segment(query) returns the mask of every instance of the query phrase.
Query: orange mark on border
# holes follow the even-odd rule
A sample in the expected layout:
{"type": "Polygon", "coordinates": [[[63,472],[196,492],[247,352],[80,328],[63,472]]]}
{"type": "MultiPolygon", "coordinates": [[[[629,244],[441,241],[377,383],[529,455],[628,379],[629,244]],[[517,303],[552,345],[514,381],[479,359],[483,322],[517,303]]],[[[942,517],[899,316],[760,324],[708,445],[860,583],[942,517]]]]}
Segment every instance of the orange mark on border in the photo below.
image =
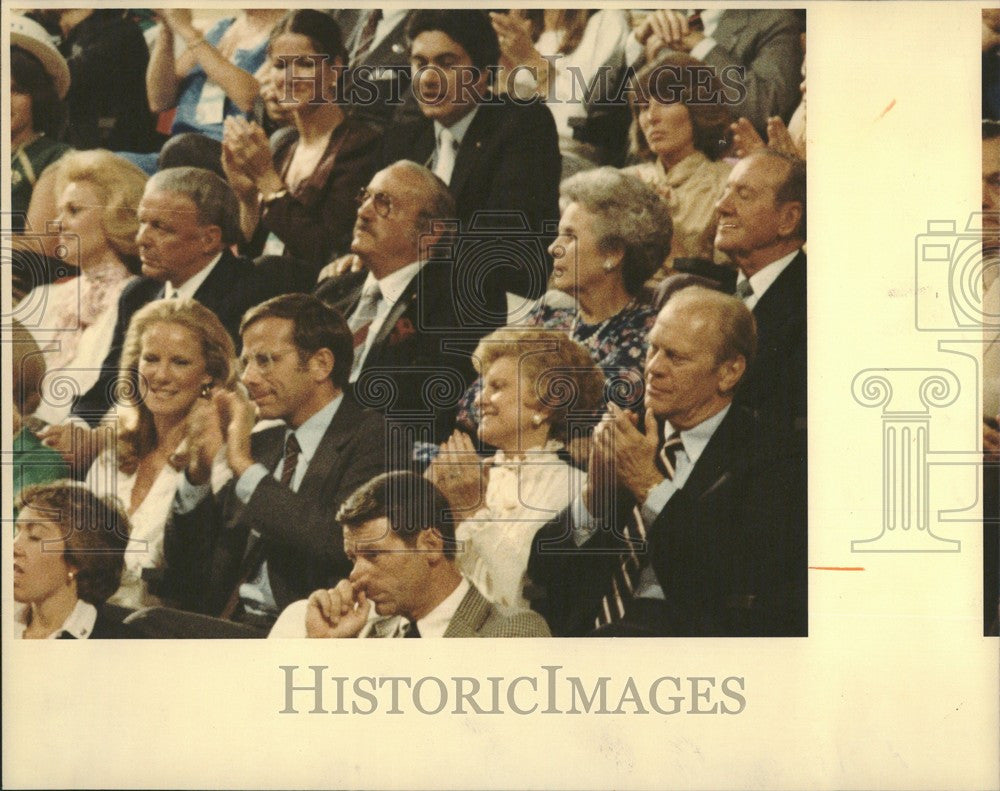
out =
{"type": "Polygon", "coordinates": [[[847,571],[861,571],[865,570],[864,567],[837,567],[815,566],[810,566],[807,568],[814,570],[824,570],[847,571]]]}
{"type": "Polygon", "coordinates": [[[896,100],[894,98],[881,113],[877,116],[876,121],[881,120],[887,113],[893,109],[896,104],[896,100]]]}

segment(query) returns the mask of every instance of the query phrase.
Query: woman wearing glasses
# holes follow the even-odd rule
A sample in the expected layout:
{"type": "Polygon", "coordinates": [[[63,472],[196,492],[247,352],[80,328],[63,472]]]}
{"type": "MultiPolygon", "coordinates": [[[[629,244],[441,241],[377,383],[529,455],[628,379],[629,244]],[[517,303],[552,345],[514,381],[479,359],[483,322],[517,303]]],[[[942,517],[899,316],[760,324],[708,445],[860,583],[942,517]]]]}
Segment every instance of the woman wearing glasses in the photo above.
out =
{"type": "Polygon", "coordinates": [[[120,586],[109,601],[131,608],[157,604],[143,577],[143,570],[162,568],[164,528],[179,480],[187,463],[186,444],[189,417],[199,398],[210,398],[213,388],[235,386],[235,355],[233,341],[214,313],[195,301],[179,299],[153,301],[136,313],[129,325],[121,360],[117,446],[107,450],[93,463],[85,482],[96,495],[119,497],[132,525],[120,586]]]}
{"type": "Polygon", "coordinates": [[[377,131],[347,116],[336,98],[337,78],[347,59],[339,28],[329,14],[309,9],[290,12],[273,29],[268,46],[270,88],[282,98],[282,104],[291,111],[295,130],[278,138],[273,152],[261,127],[234,116],[225,122],[222,164],[229,181],[240,200],[242,229],[249,242],[248,252],[291,256],[318,269],[349,249],[356,212],[353,197],[375,172],[380,138],[377,131]]]}

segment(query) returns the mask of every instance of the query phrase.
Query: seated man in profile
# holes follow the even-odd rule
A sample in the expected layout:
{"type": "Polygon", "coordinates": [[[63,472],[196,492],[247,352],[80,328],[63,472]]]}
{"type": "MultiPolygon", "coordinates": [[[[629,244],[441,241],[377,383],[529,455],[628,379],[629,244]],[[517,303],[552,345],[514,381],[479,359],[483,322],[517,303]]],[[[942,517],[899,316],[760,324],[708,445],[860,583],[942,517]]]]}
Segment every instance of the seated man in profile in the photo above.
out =
{"type": "Polygon", "coordinates": [[[429,480],[410,472],[392,472],[376,477],[353,493],[338,511],[337,520],[343,528],[345,553],[354,565],[349,577],[331,589],[315,590],[307,601],[295,602],[283,612],[269,637],[331,637],[550,637],[544,618],[529,610],[504,616],[458,571],[455,560],[454,518],[444,496],[429,480]]]}

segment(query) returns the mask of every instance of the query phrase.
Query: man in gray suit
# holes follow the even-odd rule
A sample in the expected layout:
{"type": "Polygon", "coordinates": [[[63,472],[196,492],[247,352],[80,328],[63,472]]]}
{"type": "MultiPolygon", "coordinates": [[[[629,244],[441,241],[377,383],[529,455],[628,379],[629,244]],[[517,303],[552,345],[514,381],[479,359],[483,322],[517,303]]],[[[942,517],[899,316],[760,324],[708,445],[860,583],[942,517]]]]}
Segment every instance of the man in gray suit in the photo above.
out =
{"type": "Polygon", "coordinates": [[[336,518],[343,528],[345,554],[355,564],[349,578],[340,581],[335,588],[316,590],[307,601],[296,602],[283,613],[269,636],[273,637],[303,636],[335,638],[356,637],[546,637],[551,635],[543,618],[530,610],[503,615],[458,571],[455,561],[454,517],[443,494],[430,481],[412,472],[394,472],[378,476],[357,490],[341,507],[336,518]]]}
{"type": "Polygon", "coordinates": [[[734,116],[748,118],[761,135],[765,134],[767,118],[778,114],[787,124],[799,100],[800,71],[803,57],[800,37],[805,25],[795,11],[776,9],[717,9],[694,11],[660,9],[647,14],[626,44],[626,60],[633,65],[642,56],[648,63],[672,51],[686,53],[713,67],[726,86],[741,85],[743,91],[726,92],[726,101],[731,102],[734,116]]]}

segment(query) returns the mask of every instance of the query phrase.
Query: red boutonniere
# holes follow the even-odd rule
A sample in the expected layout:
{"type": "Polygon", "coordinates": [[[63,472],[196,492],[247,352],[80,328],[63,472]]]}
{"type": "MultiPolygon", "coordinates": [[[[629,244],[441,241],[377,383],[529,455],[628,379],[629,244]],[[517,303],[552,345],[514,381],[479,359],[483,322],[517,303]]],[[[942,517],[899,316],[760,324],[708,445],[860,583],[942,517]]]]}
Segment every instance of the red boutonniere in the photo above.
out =
{"type": "Polygon", "coordinates": [[[387,340],[388,345],[393,346],[403,342],[412,336],[416,334],[416,330],[411,320],[405,317],[398,320],[391,331],[387,340]]]}

